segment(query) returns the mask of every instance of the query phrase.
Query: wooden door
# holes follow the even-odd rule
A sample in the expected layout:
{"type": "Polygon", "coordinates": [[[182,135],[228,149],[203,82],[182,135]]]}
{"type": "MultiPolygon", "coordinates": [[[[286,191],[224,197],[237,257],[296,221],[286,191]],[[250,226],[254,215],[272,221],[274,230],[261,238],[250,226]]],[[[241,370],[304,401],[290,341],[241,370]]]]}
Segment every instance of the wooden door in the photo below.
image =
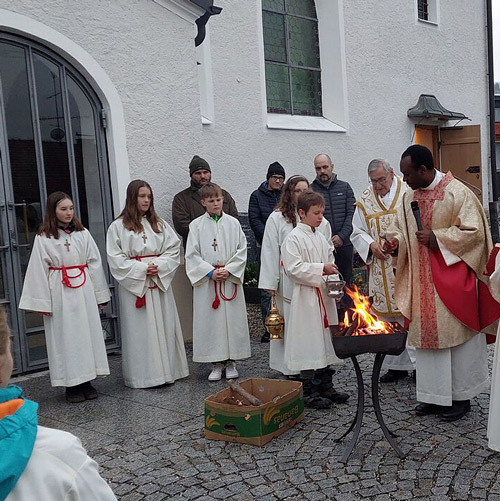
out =
{"type": "Polygon", "coordinates": [[[441,169],[443,172],[448,170],[452,172],[453,176],[461,181],[473,191],[482,202],[482,183],[481,160],[480,129],[480,125],[471,125],[469,126],[464,126],[440,129],[440,141],[441,169]]]}
{"type": "Polygon", "coordinates": [[[415,128],[415,143],[426,147],[432,152],[436,169],[440,171],[440,166],[438,150],[438,126],[416,125],[415,128]]]}

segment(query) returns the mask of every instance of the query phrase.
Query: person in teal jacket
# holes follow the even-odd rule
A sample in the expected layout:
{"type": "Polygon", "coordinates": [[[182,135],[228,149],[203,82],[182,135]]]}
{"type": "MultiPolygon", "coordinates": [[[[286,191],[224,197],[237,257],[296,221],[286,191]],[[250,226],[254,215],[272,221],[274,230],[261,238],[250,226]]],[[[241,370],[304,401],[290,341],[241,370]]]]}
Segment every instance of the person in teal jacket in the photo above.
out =
{"type": "Polygon", "coordinates": [[[37,416],[38,404],[23,397],[22,388],[8,384],[12,373],[13,363],[10,346],[10,333],[4,309],[0,307],[0,500],[11,501],[37,501],[41,500],[62,501],[94,500],[99,501],[116,501],[116,498],[104,479],[99,475],[97,465],[87,454],[78,439],[69,433],[39,426],[37,416]]]}

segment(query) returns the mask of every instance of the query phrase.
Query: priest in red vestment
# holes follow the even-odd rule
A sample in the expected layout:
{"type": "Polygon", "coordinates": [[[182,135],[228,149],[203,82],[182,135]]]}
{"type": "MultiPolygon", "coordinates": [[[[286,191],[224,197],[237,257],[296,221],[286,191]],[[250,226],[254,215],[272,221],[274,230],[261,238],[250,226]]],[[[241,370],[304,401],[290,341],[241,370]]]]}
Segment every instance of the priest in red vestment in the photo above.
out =
{"type": "Polygon", "coordinates": [[[489,293],[484,269],[492,247],[490,231],[483,208],[474,193],[449,172],[445,173],[435,170],[432,153],[424,146],[412,145],[403,153],[400,164],[403,179],[413,191],[407,192],[397,212],[397,216],[388,234],[384,249],[389,252],[397,251],[395,298],[398,308],[409,322],[409,343],[416,347],[417,397],[419,403],[415,409],[417,415],[437,414],[444,421],[453,421],[462,417],[470,410],[470,399],[487,390],[489,382],[485,333],[500,315],[500,305],[494,301],[489,293]]]}

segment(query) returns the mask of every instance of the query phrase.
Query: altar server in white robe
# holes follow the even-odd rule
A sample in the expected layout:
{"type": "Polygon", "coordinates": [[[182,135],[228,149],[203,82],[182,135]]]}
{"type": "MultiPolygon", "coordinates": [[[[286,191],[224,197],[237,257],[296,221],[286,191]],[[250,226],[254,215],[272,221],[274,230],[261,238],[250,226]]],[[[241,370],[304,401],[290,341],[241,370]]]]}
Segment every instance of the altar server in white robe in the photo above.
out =
{"type": "Polygon", "coordinates": [[[68,195],[62,192],[55,192],[48,196],[44,220],[37,233],[27,270],[19,308],[43,313],[47,352],[52,386],[65,386],[67,402],[74,403],[96,398],[98,394],[89,381],[109,374],[109,369],[103,333],[99,313],[110,300],[110,295],[97,246],[92,237],[74,214],[73,203],[68,195]]]}
{"type": "MultiPolygon", "coordinates": [[[[401,203],[404,194],[409,188],[400,177],[394,175],[393,168],[386,159],[373,159],[368,166],[368,176],[370,180],[370,185],[356,202],[356,208],[353,218],[353,231],[351,235],[351,241],[358,254],[369,267],[369,295],[373,301],[371,310],[381,319],[387,322],[397,321],[404,326],[404,319],[395,303],[394,294],[394,285],[395,275],[392,264],[392,257],[384,252],[382,248],[384,237],[396,215],[396,211],[401,203]]],[[[384,368],[388,371],[379,380],[384,383],[395,382],[408,376],[408,371],[415,370],[415,347],[408,345],[402,354],[397,356],[387,355],[384,360],[384,368]]]]}
{"type": "MultiPolygon", "coordinates": [[[[285,239],[299,221],[296,205],[298,196],[309,189],[309,182],[304,176],[296,175],[289,178],[283,188],[280,201],[276,209],[269,217],[266,223],[261,250],[261,262],[259,280],[259,288],[267,290],[270,294],[275,295],[277,305],[284,318],[286,326],[288,317],[293,287],[293,283],[284,272],[281,255],[281,247],[285,239]]],[[[271,368],[290,376],[296,374],[288,370],[284,363],[284,339],[276,340],[271,340],[270,347],[269,364],[271,368]]],[[[327,242],[331,243],[331,227],[328,221],[324,218],[317,230],[325,235],[327,242]]]]}
{"type": "Polygon", "coordinates": [[[220,380],[225,369],[226,379],[237,378],[239,374],[236,368],[235,360],[250,358],[250,343],[245,300],[242,286],[246,264],[247,248],[246,239],[238,220],[222,211],[223,197],[221,187],[212,183],[208,183],[199,190],[200,201],[207,212],[190,223],[186,249],[186,272],[194,288],[193,295],[193,361],[198,362],[212,362],[213,366],[208,378],[210,382],[220,380]]]}
{"type": "MultiPolygon", "coordinates": [[[[491,378],[490,404],[489,409],[489,415],[487,431],[488,447],[493,450],[500,452],[500,326],[497,331],[491,378]]],[[[494,270],[490,277],[490,289],[493,296],[500,303],[500,244],[496,244],[490,259],[489,265],[494,263],[494,270]]]]}
{"type": "Polygon", "coordinates": [[[117,501],[106,481],[100,477],[97,464],[87,454],[78,438],[66,432],[38,426],[38,404],[24,398],[20,386],[8,385],[13,366],[10,342],[10,330],[7,324],[5,310],[0,306],[0,499],[7,501],[36,501],[40,500],[63,501],[74,500],[117,501]]]}
{"type": "Polygon", "coordinates": [[[122,332],[122,368],[125,385],[134,388],[146,388],[173,383],[178,379],[186,377],[189,373],[181,327],[171,286],[171,282],[180,263],[180,240],[169,225],[157,215],[154,206],[153,192],[149,184],[142,180],[134,180],[128,185],[125,207],[119,217],[110,225],[107,235],[107,255],[111,272],[119,284],[120,305],[122,332]]]}
{"type": "Polygon", "coordinates": [[[294,284],[290,308],[285,331],[284,363],[288,370],[294,372],[300,371],[304,384],[304,400],[306,405],[320,409],[329,408],[333,402],[340,403],[345,402],[349,396],[344,393],[337,392],[333,387],[329,365],[341,362],[335,355],[331,337],[332,333],[330,327],[338,324],[337,311],[335,300],[327,296],[324,275],[338,274],[338,269],[334,262],[333,250],[322,233],[317,230],[323,220],[324,200],[321,194],[311,191],[307,191],[299,196],[297,203],[298,214],[301,220],[284,241],[282,248],[284,271],[294,284]]]}

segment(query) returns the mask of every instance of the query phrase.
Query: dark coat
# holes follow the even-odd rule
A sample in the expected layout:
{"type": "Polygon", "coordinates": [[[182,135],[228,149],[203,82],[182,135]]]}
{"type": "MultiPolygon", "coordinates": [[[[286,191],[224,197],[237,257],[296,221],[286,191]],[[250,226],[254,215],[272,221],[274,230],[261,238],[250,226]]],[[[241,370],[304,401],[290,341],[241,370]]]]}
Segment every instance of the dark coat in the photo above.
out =
{"type": "Polygon", "coordinates": [[[334,177],[328,188],[323,185],[316,179],[311,183],[311,188],[315,191],[322,194],[325,200],[325,211],[324,216],[330,223],[332,231],[332,235],[338,235],[344,242],[343,246],[352,245],[350,241],[350,236],[353,230],[352,220],[355,209],[355,199],[353,191],[348,182],[339,180],[335,174],[334,177]]]}
{"type": "Polygon", "coordinates": [[[268,181],[265,181],[250,196],[248,212],[249,223],[252,230],[259,245],[261,245],[263,238],[266,221],[276,206],[281,196],[281,190],[268,190],[268,181]]]}
{"type": "MultiPolygon", "coordinates": [[[[174,227],[177,232],[183,239],[184,247],[185,247],[189,230],[189,225],[192,221],[206,212],[200,201],[197,187],[191,184],[191,186],[175,195],[172,205],[172,216],[174,227]]],[[[223,207],[223,212],[232,216],[238,218],[238,212],[234,200],[228,192],[222,189],[222,193],[224,198],[223,207]]]]}

